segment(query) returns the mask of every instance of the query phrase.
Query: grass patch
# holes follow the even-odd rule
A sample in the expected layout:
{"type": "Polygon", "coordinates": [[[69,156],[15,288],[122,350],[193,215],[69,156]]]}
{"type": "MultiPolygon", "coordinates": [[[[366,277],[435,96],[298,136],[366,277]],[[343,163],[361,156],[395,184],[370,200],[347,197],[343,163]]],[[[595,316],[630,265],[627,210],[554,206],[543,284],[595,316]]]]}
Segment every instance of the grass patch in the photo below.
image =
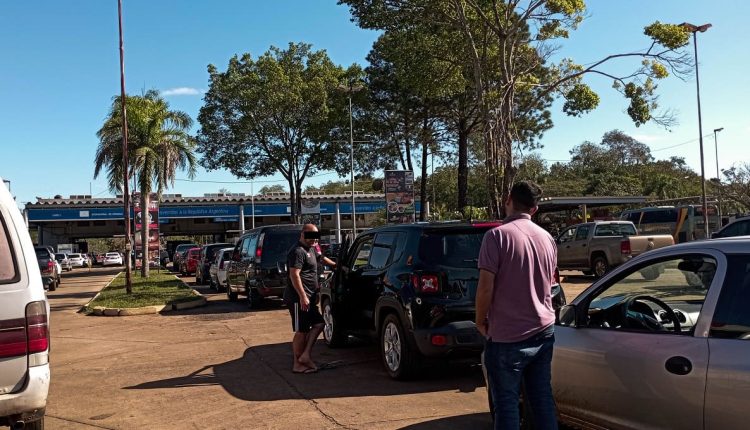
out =
{"type": "Polygon", "coordinates": [[[172,274],[151,272],[149,278],[142,278],[139,273],[133,273],[132,282],[132,294],[126,294],[125,281],[125,274],[121,273],[114,279],[110,285],[103,289],[97,298],[88,305],[88,311],[98,306],[110,308],[133,308],[157,305],[163,305],[182,302],[196,298],[191,289],[172,274]]]}

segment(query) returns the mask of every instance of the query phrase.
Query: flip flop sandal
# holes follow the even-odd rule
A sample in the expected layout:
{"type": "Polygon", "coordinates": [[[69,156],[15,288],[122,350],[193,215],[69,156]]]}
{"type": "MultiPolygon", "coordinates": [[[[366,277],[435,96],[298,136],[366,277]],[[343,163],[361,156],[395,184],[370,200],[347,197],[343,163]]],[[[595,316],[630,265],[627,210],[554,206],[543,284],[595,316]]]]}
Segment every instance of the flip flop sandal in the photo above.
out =
{"type": "Polygon", "coordinates": [[[313,368],[309,368],[303,371],[297,371],[293,370],[292,372],[296,374],[310,374],[315,373],[319,370],[314,368],[313,368]]]}

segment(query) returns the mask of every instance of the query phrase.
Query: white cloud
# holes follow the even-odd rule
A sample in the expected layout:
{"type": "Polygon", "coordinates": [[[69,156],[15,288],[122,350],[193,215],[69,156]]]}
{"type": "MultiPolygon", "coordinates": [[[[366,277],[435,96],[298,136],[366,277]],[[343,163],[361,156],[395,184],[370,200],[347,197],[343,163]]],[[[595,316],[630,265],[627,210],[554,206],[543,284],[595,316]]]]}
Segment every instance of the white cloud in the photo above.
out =
{"type": "Polygon", "coordinates": [[[635,134],[631,136],[638,141],[644,143],[648,144],[657,142],[663,140],[663,136],[658,135],[644,134],[635,134]]]}
{"type": "Polygon", "coordinates": [[[204,93],[205,91],[201,89],[194,88],[188,87],[177,87],[162,91],[161,94],[164,96],[187,96],[200,95],[204,93]]]}

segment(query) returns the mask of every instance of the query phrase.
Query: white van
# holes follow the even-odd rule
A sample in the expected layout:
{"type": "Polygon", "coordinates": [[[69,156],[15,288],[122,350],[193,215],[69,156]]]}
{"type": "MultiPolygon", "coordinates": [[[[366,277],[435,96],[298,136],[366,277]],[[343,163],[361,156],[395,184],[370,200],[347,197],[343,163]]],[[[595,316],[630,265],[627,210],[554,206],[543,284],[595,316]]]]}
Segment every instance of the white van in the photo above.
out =
{"type": "Polygon", "coordinates": [[[0,425],[6,425],[14,429],[42,429],[50,381],[49,354],[50,337],[49,332],[49,309],[34,248],[20,212],[6,187],[0,187],[0,425]]]}

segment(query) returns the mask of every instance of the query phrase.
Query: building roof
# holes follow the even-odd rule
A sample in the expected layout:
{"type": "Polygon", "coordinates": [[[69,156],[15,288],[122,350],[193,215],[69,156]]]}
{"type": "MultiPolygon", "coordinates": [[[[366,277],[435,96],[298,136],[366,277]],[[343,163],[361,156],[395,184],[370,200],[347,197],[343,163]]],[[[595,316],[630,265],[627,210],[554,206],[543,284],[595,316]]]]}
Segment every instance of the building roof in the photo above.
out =
{"type": "Polygon", "coordinates": [[[642,204],[646,203],[648,197],[642,196],[615,197],[613,196],[580,196],[578,197],[550,197],[542,198],[539,203],[539,212],[551,212],[565,210],[576,209],[583,205],[587,205],[587,208],[592,208],[610,206],[642,204]]]}
{"type": "MultiPolygon", "coordinates": [[[[194,204],[231,203],[244,204],[253,201],[260,204],[274,202],[289,201],[289,193],[271,193],[273,194],[252,196],[241,194],[212,194],[195,197],[184,197],[180,194],[163,194],[160,204],[194,204]]],[[[70,198],[47,198],[37,197],[37,203],[28,203],[26,207],[66,206],[68,205],[81,206],[117,206],[123,204],[122,196],[97,198],[86,195],[80,196],[70,196],[70,198]]],[[[301,197],[306,200],[337,201],[337,200],[346,201],[353,199],[351,192],[340,194],[323,194],[317,193],[303,193],[301,197]]],[[[381,201],[385,199],[385,195],[381,193],[370,193],[356,192],[353,197],[358,201],[381,201]]]]}

